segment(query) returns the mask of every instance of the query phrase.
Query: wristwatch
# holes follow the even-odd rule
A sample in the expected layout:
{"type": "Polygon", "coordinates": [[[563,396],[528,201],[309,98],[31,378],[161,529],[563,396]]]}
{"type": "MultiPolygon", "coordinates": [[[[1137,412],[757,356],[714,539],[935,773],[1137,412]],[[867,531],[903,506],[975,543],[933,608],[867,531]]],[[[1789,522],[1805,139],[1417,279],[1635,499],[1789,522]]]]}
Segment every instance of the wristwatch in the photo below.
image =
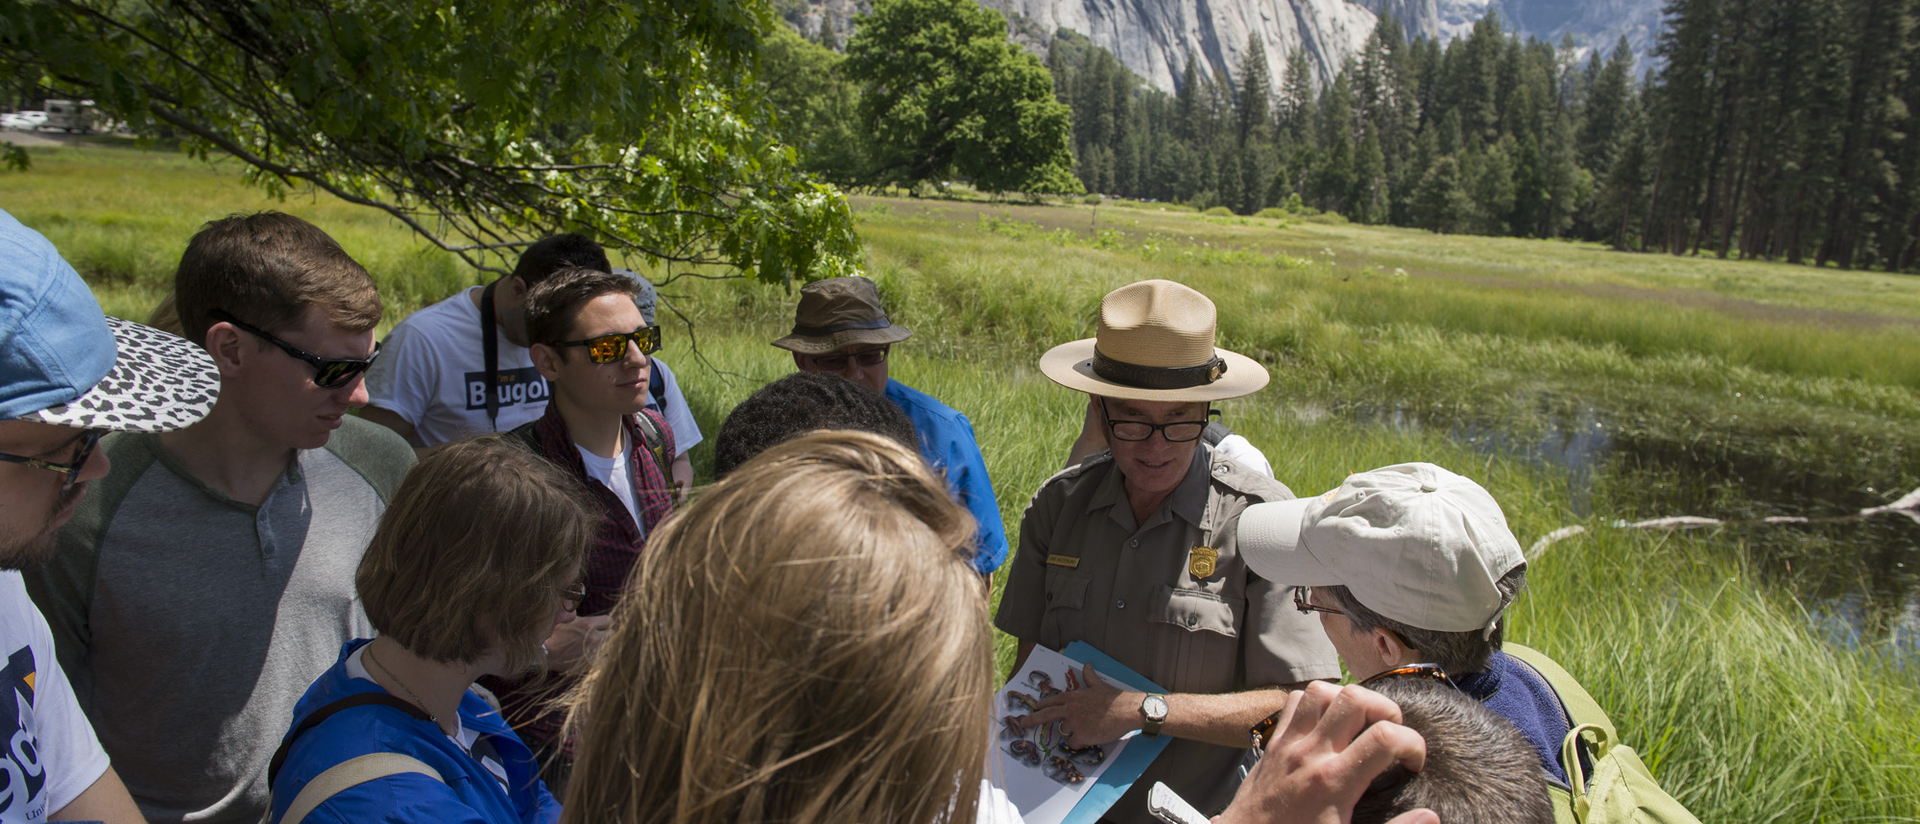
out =
{"type": "Polygon", "coordinates": [[[1158,737],[1168,714],[1169,708],[1164,695],[1156,694],[1147,694],[1141,704],[1140,711],[1143,717],[1142,734],[1148,737],[1158,737]]]}

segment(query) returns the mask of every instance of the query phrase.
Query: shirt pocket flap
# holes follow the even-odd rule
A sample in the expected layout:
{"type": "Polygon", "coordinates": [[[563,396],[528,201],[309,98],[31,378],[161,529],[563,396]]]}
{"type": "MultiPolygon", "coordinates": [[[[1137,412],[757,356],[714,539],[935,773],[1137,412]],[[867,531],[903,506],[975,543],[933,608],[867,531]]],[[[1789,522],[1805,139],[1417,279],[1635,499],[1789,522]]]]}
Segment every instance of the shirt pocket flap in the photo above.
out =
{"type": "Polygon", "coordinates": [[[1065,609],[1081,610],[1084,606],[1086,594],[1092,580],[1089,574],[1062,568],[1053,568],[1046,571],[1046,610],[1065,609]]]}
{"type": "Polygon", "coordinates": [[[1150,620],[1190,631],[1208,631],[1230,638],[1237,638],[1235,612],[1231,605],[1218,596],[1207,592],[1163,587],[1155,594],[1150,620]]]}

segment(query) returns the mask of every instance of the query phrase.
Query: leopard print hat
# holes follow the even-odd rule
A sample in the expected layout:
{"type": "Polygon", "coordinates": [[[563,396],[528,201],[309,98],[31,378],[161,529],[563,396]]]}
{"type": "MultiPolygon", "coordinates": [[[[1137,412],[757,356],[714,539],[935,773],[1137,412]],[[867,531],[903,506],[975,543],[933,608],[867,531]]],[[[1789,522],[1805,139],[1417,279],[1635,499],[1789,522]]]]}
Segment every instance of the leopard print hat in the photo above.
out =
{"type": "Polygon", "coordinates": [[[215,365],[205,350],[183,338],[124,319],[105,317],[107,325],[113,334],[118,353],[113,368],[92,388],[70,402],[24,416],[20,419],[82,428],[137,432],[162,432],[181,429],[203,418],[211,409],[218,393],[219,382],[215,365]]]}

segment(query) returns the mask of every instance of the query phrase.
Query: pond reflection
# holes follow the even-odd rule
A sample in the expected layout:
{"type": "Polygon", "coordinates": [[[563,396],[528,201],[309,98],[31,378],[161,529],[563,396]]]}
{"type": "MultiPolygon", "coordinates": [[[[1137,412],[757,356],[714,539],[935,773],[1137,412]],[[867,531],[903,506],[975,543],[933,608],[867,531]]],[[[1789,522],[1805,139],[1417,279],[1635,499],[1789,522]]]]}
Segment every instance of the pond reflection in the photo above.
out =
{"type": "Polygon", "coordinates": [[[1565,473],[1574,512],[1626,523],[1688,515],[1725,521],[1708,543],[1727,552],[1745,551],[1763,579],[1785,588],[1803,604],[1816,629],[1838,645],[1877,648],[1902,665],[1920,664],[1920,519],[1899,512],[1859,518],[1861,510],[1885,506],[1919,485],[1914,477],[1855,477],[1860,467],[1874,464],[1855,455],[1835,455],[1815,464],[1778,457],[1761,438],[1745,433],[1691,432],[1679,437],[1620,427],[1593,406],[1557,404],[1543,398],[1536,418],[1523,424],[1485,420],[1451,412],[1350,404],[1331,413],[1369,425],[1445,432],[1483,452],[1523,459],[1544,470],[1565,473]],[[1806,518],[1806,523],[1764,523],[1767,518],[1806,518]]]}

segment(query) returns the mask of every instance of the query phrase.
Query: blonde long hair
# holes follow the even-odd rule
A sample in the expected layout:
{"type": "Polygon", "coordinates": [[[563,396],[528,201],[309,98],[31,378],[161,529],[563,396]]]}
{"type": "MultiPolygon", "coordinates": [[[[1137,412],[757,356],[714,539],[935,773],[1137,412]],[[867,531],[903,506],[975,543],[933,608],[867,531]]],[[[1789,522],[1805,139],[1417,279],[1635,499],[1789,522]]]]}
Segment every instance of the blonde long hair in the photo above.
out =
{"type": "Polygon", "coordinates": [[[824,431],[776,446],[716,485],[652,536],[633,588],[615,611],[615,632],[573,702],[580,737],[562,822],[713,824],[900,822],[910,824],[973,821],[989,736],[993,679],[987,605],[971,563],[975,524],[916,453],[891,440],[863,433],[824,431]]]}

